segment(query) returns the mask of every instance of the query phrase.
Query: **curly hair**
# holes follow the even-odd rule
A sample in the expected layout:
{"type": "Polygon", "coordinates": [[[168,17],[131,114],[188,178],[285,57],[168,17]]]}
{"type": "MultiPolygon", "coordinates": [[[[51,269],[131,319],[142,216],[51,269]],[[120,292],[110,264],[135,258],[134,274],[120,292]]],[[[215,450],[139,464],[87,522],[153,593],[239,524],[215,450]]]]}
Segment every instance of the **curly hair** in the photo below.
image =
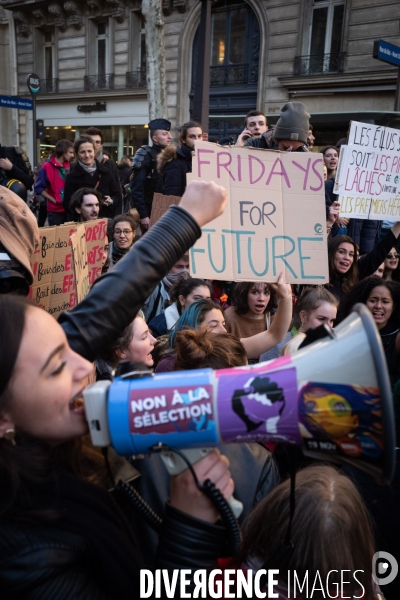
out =
{"type": "Polygon", "coordinates": [[[338,323],[347,317],[351,312],[353,306],[359,302],[365,304],[373,289],[377,287],[386,287],[391,295],[394,305],[393,311],[389,321],[397,326],[400,326],[400,283],[389,280],[383,280],[381,277],[371,276],[362,280],[351,289],[340,303],[337,318],[337,323],[338,323]]]}
{"type": "Polygon", "coordinates": [[[264,292],[270,294],[270,299],[265,309],[264,314],[268,312],[273,312],[277,305],[277,297],[275,292],[268,283],[260,282],[240,282],[235,285],[233,293],[233,304],[235,311],[238,315],[244,315],[249,312],[248,295],[254,286],[264,286],[264,292]]]}

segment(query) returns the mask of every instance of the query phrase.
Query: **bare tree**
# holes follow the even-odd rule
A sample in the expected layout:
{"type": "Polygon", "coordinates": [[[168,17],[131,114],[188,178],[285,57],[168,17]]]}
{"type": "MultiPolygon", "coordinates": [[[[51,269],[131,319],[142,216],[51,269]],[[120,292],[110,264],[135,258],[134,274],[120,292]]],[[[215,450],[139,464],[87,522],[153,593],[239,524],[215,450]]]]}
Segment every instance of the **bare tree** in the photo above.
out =
{"type": "Polygon", "coordinates": [[[164,33],[164,25],[161,0],[142,0],[142,13],[145,20],[146,55],[147,65],[147,80],[149,111],[149,116],[150,120],[157,118],[168,118],[168,113],[166,89],[166,75],[165,56],[164,33]]]}

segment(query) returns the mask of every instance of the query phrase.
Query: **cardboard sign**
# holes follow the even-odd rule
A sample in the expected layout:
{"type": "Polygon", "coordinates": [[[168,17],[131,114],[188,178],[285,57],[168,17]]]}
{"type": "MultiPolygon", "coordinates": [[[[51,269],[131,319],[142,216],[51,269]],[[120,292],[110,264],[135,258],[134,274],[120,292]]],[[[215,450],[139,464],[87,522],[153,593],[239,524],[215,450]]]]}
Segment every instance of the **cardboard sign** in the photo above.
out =
{"type": "Polygon", "coordinates": [[[349,145],[341,148],[338,167],[335,180],[334,193],[338,194],[338,199],[341,205],[340,216],[358,218],[382,220],[400,220],[400,131],[395,129],[366,124],[352,121],[349,136],[349,145]]]}
{"type": "MultiPolygon", "coordinates": [[[[59,226],[40,228],[40,248],[31,256],[31,265],[34,276],[34,282],[30,289],[29,297],[39,306],[57,318],[61,312],[75,306],[77,302],[77,291],[74,267],[74,261],[70,237],[76,232],[78,224],[72,222],[59,226]]],[[[84,226],[86,231],[85,250],[87,254],[89,284],[91,285],[101,271],[101,263],[105,240],[107,221],[103,219],[85,223],[84,226]]],[[[82,283],[79,293],[85,288],[82,283]]]]}
{"type": "Polygon", "coordinates": [[[326,234],[326,217],[324,196],[323,163],[321,154],[296,152],[290,153],[244,147],[228,147],[206,142],[197,142],[189,181],[196,179],[214,182],[225,187],[228,193],[229,202],[224,214],[203,228],[203,235],[190,252],[191,272],[193,277],[241,281],[276,281],[281,271],[285,272],[287,282],[321,284],[328,282],[328,264],[326,234]]]}
{"type": "Polygon", "coordinates": [[[86,232],[84,224],[79,224],[75,233],[71,234],[71,243],[73,259],[75,280],[76,290],[77,302],[81,302],[87,295],[90,289],[89,280],[88,265],[86,239],[86,232]]]}
{"type": "Polygon", "coordinates": [[[177,196],[167,196],[160,193],[155,193],[153,196],[152,209],[150,219],[150,227],[156,223],[164,214],[170,206],[179,204],[181,198],[177,196]]]}

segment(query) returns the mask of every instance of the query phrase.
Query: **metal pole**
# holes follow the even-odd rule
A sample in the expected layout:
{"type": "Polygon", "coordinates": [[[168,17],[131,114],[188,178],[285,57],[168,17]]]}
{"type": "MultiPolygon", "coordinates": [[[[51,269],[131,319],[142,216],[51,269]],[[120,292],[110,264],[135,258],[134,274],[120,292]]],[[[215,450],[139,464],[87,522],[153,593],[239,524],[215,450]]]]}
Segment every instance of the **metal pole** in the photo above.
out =
{"type": "Polygon", "coordinates": [[[394,111],[400,112],[400,68],[399,66],[398,74],[396,92],[395,98],[394,111]]]}
{"type": "Polygon", "coordinates": [[[210,46],[211,18],[211,0],[201,0],[201,16],[199,30],[199,37],[198,60],[196,74],[196,81],[194,93],[193,114],[193,119],[201,123],[204,132],[208,133],[209,123],[209,98],[210,76],[210,46]]]}
{"type": "Polygon", "coordinates": [[[38,163],[37,158],[37,153],[38,155],[37,148],[38,144],[37,140],[36,131],[36,99],[34,94],[31,94],[33,103],[33,109],[32,113],[33,123],[33,167],[36,167],[38,163]]]}

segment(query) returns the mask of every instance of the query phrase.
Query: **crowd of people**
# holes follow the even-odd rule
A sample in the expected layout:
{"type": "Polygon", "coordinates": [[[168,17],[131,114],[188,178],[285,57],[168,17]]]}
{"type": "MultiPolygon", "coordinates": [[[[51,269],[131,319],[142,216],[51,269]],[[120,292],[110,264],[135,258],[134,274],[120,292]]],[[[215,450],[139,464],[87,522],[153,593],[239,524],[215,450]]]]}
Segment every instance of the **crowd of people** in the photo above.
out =
{"type": "MultiPolygon", "coordinates": [[[[239,549],[229,548],[227,529],[213,503],[199,490],[189,470],[170,479],[158,454],[142,459],[110,455],[107,461],[91,444],[81,395],[88,380],[112,380],[121,360],[138,363],[157,373],[201,368],[224,369],[270,360],[299,351],[309,331],[324,325],[331,329],[347,317],[359,301],[369,309],[380,334],[395,398],[400,389],[400,223],[342,218],[333,187],[342,141],[321,149],[324,163],[326,223],[330,282],[321,287],[288,285],[282,272],[276,281],[238,283],[191,277],[188,251],[200,236],[202,227],[222,213],[227,202],[225,190],[213,183],[186,182],[196,142],[203,139],[202,125],[192,120],[180,126],[178,145],[172,144],[171,123],[162,117],[148,123],[151,145],[141,146],[133,157],[122,157],[118,164],[105,154],[101,130],[91,126],[74,141],[59,140],[52,154],[34,174],[21,154],[3,153],[0,164],[3,175],[0,190],[0,449],[0,587],[3,598],[124,598],[138,593],[141,568],[192,569],[231,568],[237,570],[280,568],[279,598],[290,598],[290,584],[285,573],[294,569],[303,579],[308,569],[326,579],[332,569],[340,574],[330,579],[331,593],[339,586],[341,570],[362,571],[357,580],[348,582],[336,597],[376,600],[383,597],[373,578],[372,557],[379,548],[399,557],[399,469],[386,498],[375,483],[332,466],[302,463],[295,480],[296,509],[292,515],[290,480],[280,481],[279,455],[261,443],[226,445],[199,460],[193,467],[200,484],[209,479],[227,500],[233,495],[243,503],[244,540],[239,549]],[[100,218],[108,219],[102,274],[85,299],[56,319],[24,299],[33,280],[30,258],[39,245],[39,226],[91,221],[100,218]],[[120,480],[135,488],[161,519],[156,531],[134,510],[115,482],[120,480]],[[181,197],[181,202],[149,227],[154,192],[181,197]],[[292,551],[279,554],[290,524],[292,551]],[[26,190],[35,191],[29,208],[26,190]]],[[[263,112],[250,110],[238,139],[223,138],[220,144],[293,152],[313,152],[316,141],[307,108],[297,101],[283,105],[277,125],[270,130],[263,112]]],[[[394,600],[399,589],[395,582],[387,591],[387,600],[394,600]]],[[[327,597],[316,590],[313,598],[327,597]]]]}

